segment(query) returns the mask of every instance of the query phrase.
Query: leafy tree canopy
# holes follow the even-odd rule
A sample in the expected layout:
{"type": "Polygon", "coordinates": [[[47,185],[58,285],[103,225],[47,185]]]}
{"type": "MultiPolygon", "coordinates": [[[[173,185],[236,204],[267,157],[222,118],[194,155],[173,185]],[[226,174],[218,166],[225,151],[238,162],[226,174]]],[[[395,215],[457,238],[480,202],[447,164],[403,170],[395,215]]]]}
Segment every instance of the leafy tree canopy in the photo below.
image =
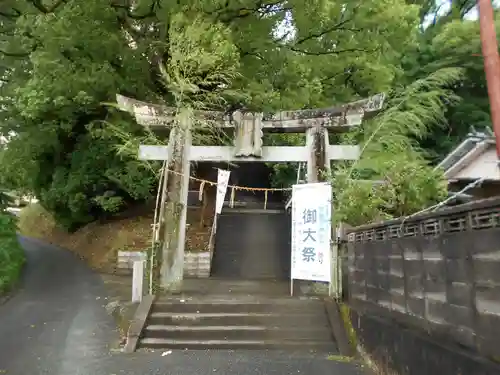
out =
{"type": "Polygon", "coordinates": [[[113,123],[131,135],[142,136],[142,131],[130,119],[102,103],[113,101],[117,92],[141,99],[174,103],[175,95],[161,70],[177,63],[196,87],[192,99],[200,100],[224,86],[223,101],[215,102],[218,107],[240,104],[260,111],[323,106],[387,90],[401,73],[401,46],[415,44],[420,6],[404,0],[365,0],[358,2],[314,0],[258,0],[3,0],[0,5],[0,63],[2,123],[0,131],[5,134],[13,130],[16,134],[2,157],[2,172],[10,185],[32,190],[68,229],[78,226],[105,213],[122,209],[128,202],[147,199],[155,184],[154,173],[132,157],[116,153],[115,147],[120,137],[101,135],[106,122],[113,123]],[[194,58],[186,62],[178,52],[188,30],[193,51],[206,49],[208,43],[223,43],[226,47],[209,61],[194,58]],[[208,70],[216,62],[219,67],[235,70],[235,78],[229,82],[219,79],[208,70]],[[190,26],[195,19],[202,20],[198,29],[190,26]]]}
{"type": "Polygon", "coordinates": [[[451,89],[462,79],[464,73],[462,69],[446,68],[437,71],[424,78],[414,82],[406,88],[393,92],[386,109],[373,120],[366,123],[363,130],[346,136],[344,142],[360,144],[362,153],[359,161],[351,165],[340,165],[333,177],[337,219],[353,225],[357,225],[377,220],[407,216],[438,202],[446,197],[446,185],[441,172],[429,165],[425,152],[418,143],[437,128],[446,126],[446,107],[458,103],[460,99],[451,89]]]}
{"type": "MultiPolygon", "coordinates": [[[[402,62],[405,74],[402,78],[402,82],[405,86],[416,80],[421,79],[442,68],[459,67],[465,69],[464,79],[455,85],[453,91],[462,99],[453,106],[448,106],[446,112],[446,126],[434,129],[421,143],[431,154],[434,162],[439,161],[473,129],[482,130],[491,126],[488,97],[486,85],[479,29],[479,22],[475,19],[469,19],[465,17],[477,3],[472,0],[458,0],[437,2],[431,1],[432,5],[421,15],[423,24],[427,26],[421,30],[417,43],[409,46],[402,62]],[[449,10],[443,13],[439,9],[446,5],[450,5],[449,10]]],[[[500,33],[500,19],[497,23],[497,33],[500,33]]]]}

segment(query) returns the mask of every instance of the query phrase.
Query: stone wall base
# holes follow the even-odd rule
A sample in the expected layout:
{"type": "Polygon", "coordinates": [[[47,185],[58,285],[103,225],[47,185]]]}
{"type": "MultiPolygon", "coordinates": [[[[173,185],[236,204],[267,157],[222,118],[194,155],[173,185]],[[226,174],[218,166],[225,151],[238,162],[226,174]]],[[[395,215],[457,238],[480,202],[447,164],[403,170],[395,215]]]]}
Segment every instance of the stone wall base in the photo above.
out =
{"type": "Polygon", "coordinates": [[[197,252],[185,253],[184,264],[184,276],[194,278],[207,278],[210,276],[211,262],[211,255],[209,251],[205,252],[197,252]]]}
{"type": "Polygon", "coordinates": [[[360,313],[351,308],[351,320],[357,336],[357,342],[375,363],[382,373],[408,375],[495,375],[500,374],[500,364],[492,361],[452,343],[444,343],[422,331],[406,327],[387,317],[381,317],[371,313],[360,313]]]}
{"type": "Polygon", "coordinates": [[[312,281],[304,280],[294,280],[293,282],[294,292],[294,296],[329,296],[329,285],[328,283],[312,281]]]}

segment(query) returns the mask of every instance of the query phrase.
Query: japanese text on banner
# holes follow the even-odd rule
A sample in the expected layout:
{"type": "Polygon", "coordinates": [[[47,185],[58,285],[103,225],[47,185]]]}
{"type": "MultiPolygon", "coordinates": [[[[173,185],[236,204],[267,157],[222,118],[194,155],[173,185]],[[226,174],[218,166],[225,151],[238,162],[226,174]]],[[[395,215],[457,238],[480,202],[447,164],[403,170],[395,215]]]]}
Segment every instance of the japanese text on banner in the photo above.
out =
{"type": "Polygon", "coordinates": [[[292,246],[292,278],[320,281],[330,281],[330,250],[331,228],[331,186],[327,184],[306,184],[294,186],[293,192],[292,219],[293,223],[292,246]]]}

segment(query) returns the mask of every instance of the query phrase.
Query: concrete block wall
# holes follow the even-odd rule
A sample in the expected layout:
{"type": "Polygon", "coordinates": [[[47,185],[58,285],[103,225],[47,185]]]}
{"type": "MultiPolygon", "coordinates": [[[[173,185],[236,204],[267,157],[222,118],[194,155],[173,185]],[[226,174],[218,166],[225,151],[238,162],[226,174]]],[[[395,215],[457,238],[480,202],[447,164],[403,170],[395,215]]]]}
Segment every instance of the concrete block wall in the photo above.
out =
{"type": "Polygon", "coordinates": [[[500,359],[500,198],[459,206],[412,218],[406,221],[393,221],[382,224],[354,228],[349,231],[348,257],[349,302],[358,311],[366,314],[373,313],[418,329],[444,341],[460,345],[491,359],[500,359]]]}

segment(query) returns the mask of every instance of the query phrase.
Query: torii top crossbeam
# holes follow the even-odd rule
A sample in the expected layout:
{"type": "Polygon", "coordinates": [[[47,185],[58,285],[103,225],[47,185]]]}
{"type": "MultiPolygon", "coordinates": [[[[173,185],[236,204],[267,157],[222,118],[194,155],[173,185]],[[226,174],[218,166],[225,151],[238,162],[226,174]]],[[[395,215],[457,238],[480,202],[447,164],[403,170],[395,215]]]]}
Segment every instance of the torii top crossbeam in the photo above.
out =
{"type": "MultiPolygon", "coordinates": [[[[377,112],[382,108],[385,98],[385,93],[380,93],[369,98],[334,107],[319,109],[288,111],[282,111],[274,113],[255,113],[235,112],[233,117],[238,123],[238,119],[258,122],[262,131],[297,132],[302,132],[311,127],[320,126],[332,130],[340,130],[347,127],[361,125],[365,113],[377,112]]],[[[138,123],[153,129],[167,127],[173,123],[176,109],[168,106],[147,103],[117,94],[117,103],[119,108],[134,115],[138,123]]],[[[235,128],[235,123],[224,112],[210,111],[197,111],[196,115],[200,118],[210,120],[217,126],[224,128],[235,128]]]]}

